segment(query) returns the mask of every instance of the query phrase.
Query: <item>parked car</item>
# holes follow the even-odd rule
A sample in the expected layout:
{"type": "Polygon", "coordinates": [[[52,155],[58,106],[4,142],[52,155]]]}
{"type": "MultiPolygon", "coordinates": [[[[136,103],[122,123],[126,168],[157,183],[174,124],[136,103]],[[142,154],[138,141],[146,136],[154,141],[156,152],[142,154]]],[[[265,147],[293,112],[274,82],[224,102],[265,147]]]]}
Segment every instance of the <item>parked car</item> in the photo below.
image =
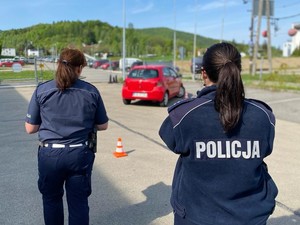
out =
{"type": "Polygon", "coordinates": [[[103,59],[99,60],[95,60],[93,63],[93,68],[97,69],[101,67],[102,64],[109,62],[110,61],[106,59],[103,59]]]}
{"type": "Polygon", "coordinates": [[[13,64],[17,63],[22,65],[23,67],[24,65],[24,61],[20,60],[0,60],[0,67],[12,67],[13,65],[13,64]]]}
{"type": "Polygon", "coordinates": [[[104,70],[105,70],[109,69],[110,65],[110,62],[107,62],[103,64],[99,67],[104,70]]]}
{"type": "Polygon", "coordinates": [[[135,66],[143,65],[144,64],[143,61],[136,61],[132,63],[130,69],[128,70],[132,70],[135,66]]]}
{"type": "Polygon", "coordinates": [[[93,66],[94,60],[89,59],[85,60],[87,61],[87,66],[90,68],[94,67],[93,66]]]}
{"type": "Polygon", "coordinates": [[[18,63],[22,65],[23,67],[25,64],[24,60],[20,60],[22,59],[18,60],[13,60],[13,64],[16,63],[18,63]]]}
{"type": "Polygon", "coordinates": [[[121,70],[122,70],[124,67],[126,71],[129,71],[133,63],[139,61],[143,61],[137,58],[126,58],[125,57],[124,62],[125,63],[123,68],[123,59],[122,57],[119,61],[119,66],[121,70]]]}
{"type": "Polygon", "coordinates": [[[191,63],[190,70],[191,68],[191,73],[193,73],[194,72],[193,65],[194,67],[194,63],[195,61],[195,73],[201,73],[201,69],[203,60],[203,57],[194,57],[193,59],[192,57],[191,63]]]}
{"type": "Polygon", "coordinates": [[[12,61],[6,60],[0,60],[0,67],[11,67],[13,63],[12,61]]]}
{"type": "Polygon", "coordinates": [[[29,57],[27,60],[27,64],[35,64],[36,60],[36,58],[34,57],[29,57]]]}
{"type": "Polygon", "coordinates": [[[182,82],[182,76],[176,72],[173,68],[165,65],[143,65],[139,66],[136,66],[133,68],[125,79],[122,89],[122,97],[124,105],[130,104],[132,100],[145,100],[154,102],[158,102],[162,106],[167,106],[170,99],[176,97],[182,98],[181,97],[185,96],[185,89],[182,82]]]}
{"type": "Polygon", "coordinates": [[[101,69],[105,70],[110,69],[115,70],[119,68],[119,61],[112,61],[105,63],[100,66],[101,68],[101,69]]]}

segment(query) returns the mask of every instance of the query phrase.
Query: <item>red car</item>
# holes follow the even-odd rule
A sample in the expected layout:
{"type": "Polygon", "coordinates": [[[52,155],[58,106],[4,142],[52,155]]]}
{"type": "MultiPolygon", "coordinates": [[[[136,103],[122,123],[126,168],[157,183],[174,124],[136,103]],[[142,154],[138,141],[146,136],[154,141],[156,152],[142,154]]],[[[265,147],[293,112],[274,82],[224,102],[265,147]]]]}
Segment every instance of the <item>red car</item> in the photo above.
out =
{"type": "Polygon", "coordinates": [[[110,69],[115,70],[119,68],[119,61],[109,61],[111,62],[107,62],[105,63],[100,66],[101,68],[101,69],[105,70],[110,69]]]}
{"type": "Polygon", "coordinates": [[[106,59],[101,59],[103,60],[95,60],[93,63],[92,67],[96,69],[100,68],[102,64],[103,65],[104,63],[108,63],[110,61],[106,59]]]}
{"type": "Polygon", "coordinates": [[[169,99],[176,97],[182,98],[185,94],[185,89],[182,82],[182,76],[176,72],[173,68],[165,65],[143,65],[139,66],[135,66],[130,72],[123,83],[122,92],[123,104],[130,104],[132,100],[146,100],[150,101],[157,102],[162,106],[167,106],[169,99]]]}
{"type": "Polygon", "coordinates": [[[12,67],[13,64],[17,63],[22,65],[23,66],[24,66],[24,62],[19,60],[0,60],[0,67],[12,67]]]}

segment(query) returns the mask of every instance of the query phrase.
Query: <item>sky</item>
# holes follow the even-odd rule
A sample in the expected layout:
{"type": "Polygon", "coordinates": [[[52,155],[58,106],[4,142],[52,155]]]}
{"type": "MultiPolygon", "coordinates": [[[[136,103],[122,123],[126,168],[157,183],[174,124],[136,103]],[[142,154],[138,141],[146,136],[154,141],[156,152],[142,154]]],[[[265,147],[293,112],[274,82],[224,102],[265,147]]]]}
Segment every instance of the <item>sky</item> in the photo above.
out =
{"type": "MultiPolygon", "coordinates": [[[[234,40],[239,43],[249,44],[250,40],[250,29],[251,20],[252,0],[143,0],[75,0],[32,0],[28,1],[20,0],[15,0],[1,8],[0,21],[0,30],[6,30],[24,28],[42,23],[46,23],[50,24],[54,22],[65,21],[76,21],[99,20],[118,27],[128,26],[130,22],[134,28],[145,28],[166,27],[178,31],[182,31],[207,37],[216,39],[220,41],[230,41],[234,40]]],[[[271,21],[271,40],[272,46],[282,48],[283,43],[289,40],[288,31],[294,23],[300,22],[300,0],[270,0],[274,2],[274,14],[271,21]]],[[[264,16],[261,22],[260,44],[267,40],[261,34],[267,27],[267,21],[264,16]]],[[[254,21],[254,26],[256,31],[258,19],[256,15],[254,21]]]]}

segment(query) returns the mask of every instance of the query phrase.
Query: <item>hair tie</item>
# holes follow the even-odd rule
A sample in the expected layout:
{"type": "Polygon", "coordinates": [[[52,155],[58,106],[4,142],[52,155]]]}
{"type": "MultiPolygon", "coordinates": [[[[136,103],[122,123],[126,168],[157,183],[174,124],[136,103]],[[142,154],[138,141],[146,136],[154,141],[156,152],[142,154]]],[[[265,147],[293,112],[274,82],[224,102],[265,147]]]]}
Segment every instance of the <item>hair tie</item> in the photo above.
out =
{"type": "Polygon", "coordinates": [[[68,61],[66,60],[62,60],[62,63],[66,65],[68,64],[68,61]]]}
{"type": "Polygon", "coordinates": [[[223,65],[224,66],[227,64],[233,62],[231,60],[227,60],[223,65]]]}

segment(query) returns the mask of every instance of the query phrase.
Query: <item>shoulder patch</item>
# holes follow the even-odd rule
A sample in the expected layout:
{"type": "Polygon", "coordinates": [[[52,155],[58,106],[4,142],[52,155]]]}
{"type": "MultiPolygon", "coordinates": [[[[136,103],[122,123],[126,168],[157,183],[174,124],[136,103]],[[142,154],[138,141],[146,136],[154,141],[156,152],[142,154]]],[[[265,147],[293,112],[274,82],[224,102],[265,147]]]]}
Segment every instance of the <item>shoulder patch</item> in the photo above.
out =
{"type": "Polygon", "coordinates": [[[181,105],[185,104],[194,100],[196,98],[189,98],[187,99],[179,100],[179,101],[175,103],[171,106],[168,108],[168,113],[169,113],[176,108],[181,105]]]}

